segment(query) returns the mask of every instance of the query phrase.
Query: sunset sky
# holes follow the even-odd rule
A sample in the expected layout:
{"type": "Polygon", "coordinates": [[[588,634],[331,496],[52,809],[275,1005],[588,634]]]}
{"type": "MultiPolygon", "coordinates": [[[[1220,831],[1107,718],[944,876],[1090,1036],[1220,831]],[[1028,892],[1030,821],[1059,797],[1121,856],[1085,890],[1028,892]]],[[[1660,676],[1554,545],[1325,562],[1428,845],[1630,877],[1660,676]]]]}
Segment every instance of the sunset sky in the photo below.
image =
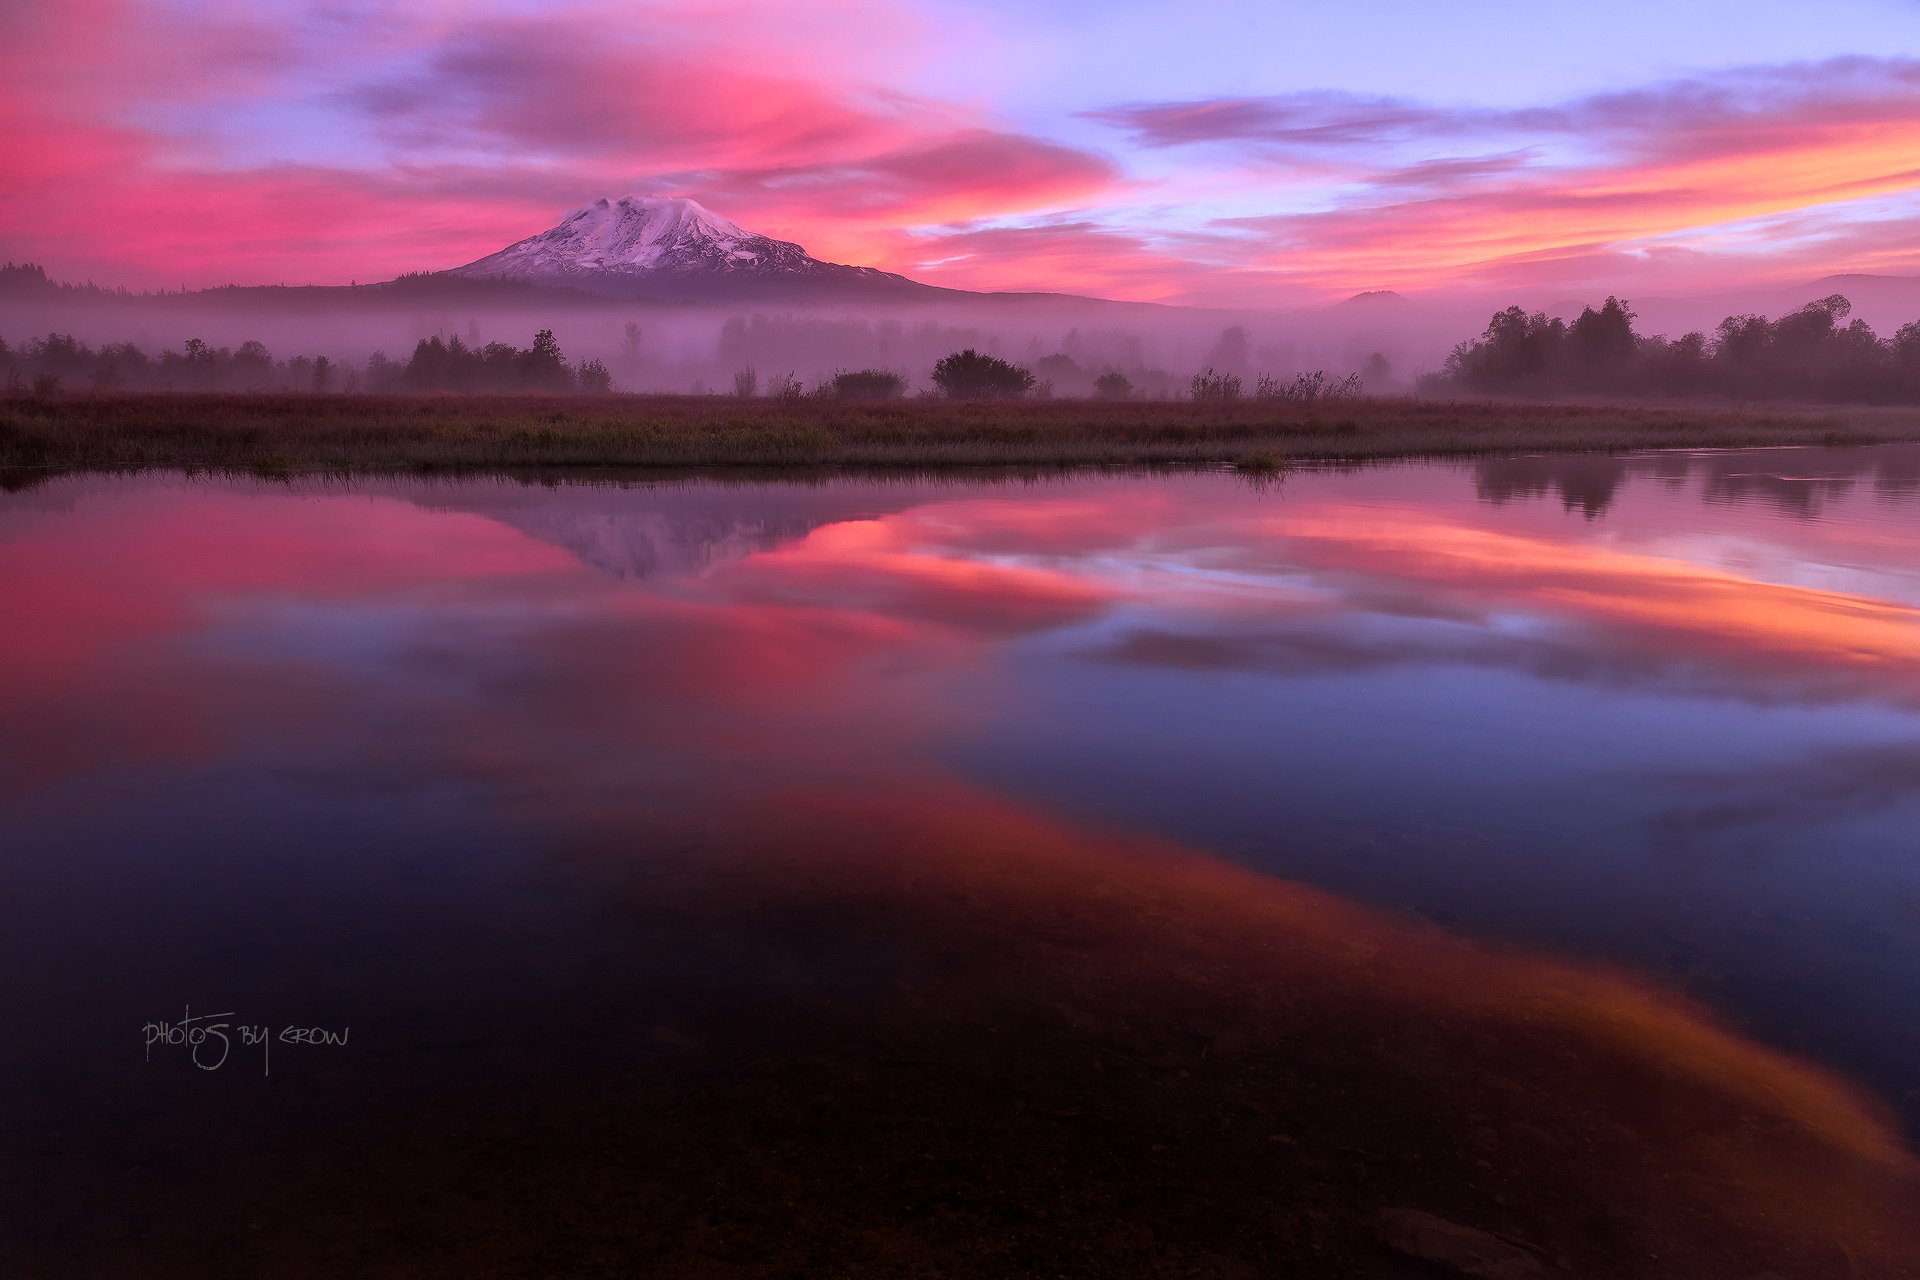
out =
{"type": "Polygon", "coordinates": [[[655,4],[475,0],[207,3],[194,0],[3,0],[7,35],[0,53],[0,259],[40,261],[55,277],[143,287],[366,280],[463,263],[544,228],[590,198],[636,192],[688,195],[749,228],[802,243],[814,254],[967,288],[1040,288],[1198,304],[1283,305],[1376,289],[1526,296],[1610,289],[1701,291],[1843,271],[1920,273],[1920,5],[1908,0],[1841,0],[1823,5],[1752,0],[1630,0],[1583,6],[1487,0],[1467,7],[1369,0],[1322,4],[1063,0],[1044,9],[1021,0],[677,0],[655,4]]]}

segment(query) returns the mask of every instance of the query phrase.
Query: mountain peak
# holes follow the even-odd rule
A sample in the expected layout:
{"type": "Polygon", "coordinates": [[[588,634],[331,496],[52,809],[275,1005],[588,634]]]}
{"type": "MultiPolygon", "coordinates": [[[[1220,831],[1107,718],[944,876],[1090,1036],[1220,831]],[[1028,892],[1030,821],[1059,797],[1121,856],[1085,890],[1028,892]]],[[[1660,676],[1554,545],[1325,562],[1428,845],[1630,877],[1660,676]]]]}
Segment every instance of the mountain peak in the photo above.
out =
{"type": "Polygon", "coordinates": [[[826,293],[850,287],[898,292],[924,288],[899,276],[869,268],[826,263],[809,256],[800,245],[751,232],[688,198],[631,195],[595,200],[574,210],[556,226],[446,274],[459,277],[566,286],[625,296],[650,296],[692,299],[760,293],[826,293]]]}
{"type": "Polygon", "coordinates": [[[614,199],[602,197],[574,211],[560,226],[578,226],[605,239],[618,239],[625,236],[648,243],[688,238],[743,239],[749,235],[739,226],[714,214],[692,198],[631,195],[614,199]]]}

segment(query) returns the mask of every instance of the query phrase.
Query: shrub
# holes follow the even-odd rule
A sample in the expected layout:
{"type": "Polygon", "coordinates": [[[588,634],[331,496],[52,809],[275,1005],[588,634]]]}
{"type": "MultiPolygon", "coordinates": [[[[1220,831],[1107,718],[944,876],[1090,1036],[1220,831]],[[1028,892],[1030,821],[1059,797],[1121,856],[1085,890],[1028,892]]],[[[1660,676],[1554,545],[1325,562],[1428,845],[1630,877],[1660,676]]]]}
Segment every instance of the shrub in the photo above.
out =
{"type": "Polygon", "coordinates": [[[946,397],[957,399],[1022,396],[1034,385],[1035,377],[1029,370],[969,348],[943,358],[934,365],[931,379],[946,397]]]}
{"type": "Polygon", "coordinates": [[[904,394],[906,387],[905,379],[897,374],[886,370],[866,369],[864,370],[838,372],[831,381],[832,395],[838,399],[861,400],[885,400],[898,398],[904,394]]]}
{"type": "Polygon", "coordinates": [[[611,392],[613,384],[610,371],[602,360],[596,358],[582,361],[576,370],[576,381],[580,391],[589,394],[607,394],[611,392]]]}
{"type": "Polygon", "coordinates": [[[1095,393],[1101,400],[1125,400],[1130,398],[1133,392],[1132,384],[1126,376],[1116,371],[1111,371],[1101,375],[1095,379],[1094,386],[1095,393]]]}
{"type": "Polygon", "coordinates": [[[751,364],[735,373],[733,380],[735,395],[740,398],[755,398],[758,393],[758,374],[751,364]]]}

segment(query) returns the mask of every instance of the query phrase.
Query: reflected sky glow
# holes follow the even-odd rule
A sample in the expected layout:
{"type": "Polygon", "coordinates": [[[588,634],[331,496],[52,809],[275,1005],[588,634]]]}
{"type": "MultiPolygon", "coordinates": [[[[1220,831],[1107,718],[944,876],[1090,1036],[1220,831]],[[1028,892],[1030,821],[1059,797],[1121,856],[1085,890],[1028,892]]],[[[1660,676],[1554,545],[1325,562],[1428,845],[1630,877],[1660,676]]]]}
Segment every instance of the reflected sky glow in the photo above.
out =
{"type": "MultiPolygon", "coordinates": [[[[1915,1176],[1902,1131],[1920,1111],[1920,1037],[1908,1016],[1920,890],[1909,834],[1920,817],[1920,541],[1904,449],[1302,470],[1267,488],[1226,475],[632,487],[371,481],[349,487],[74,477],[0,497],[0,589],[15,607],[0,649],[0,814],[15,837],[0,899],[39,904],[0,958],[43,964],[86,937],[99,949],[12,998],[84,1041],[93,1011],[231,974],[313,996],[349,973],[363,1002],[494,990],[462,971],[536,953],[535,974],[604,936],[640,938],[648,973],[688,972],[703,1001],[833,991],[833,1017],[963,1056],[980,1053],[978,1024],[1066,1019],[1031,1043],[1151,1010],[1185,1027],[1242,1013],[1270,1043],[1324,1036],[1333,1055],[1422,1030],[1511,1084],[1420,1076],[1425,1058],[1339,1059],[1384,1099],[1438,1089],[1464,1115],[1499,1095],[1536,1130],[1580,1125],[1565,1099],[1611,1099],[1581,1187],[1702,1248],[1733,1247],[1667,1218],[1645,1150],[1683,1187],[1674,1203],[1789,1252],[1832,1239],[1893,1268],[1908,1242],[1884,1228],[1915,1176]],[[345,894],[363,933],[319,935],[305,911],[345,894]],[[195,948],[156,948],[149,930],[186,926],[195,948]]],[[[622,1009],[643,981],[596,954],[576,999],[622,1009]]]]}

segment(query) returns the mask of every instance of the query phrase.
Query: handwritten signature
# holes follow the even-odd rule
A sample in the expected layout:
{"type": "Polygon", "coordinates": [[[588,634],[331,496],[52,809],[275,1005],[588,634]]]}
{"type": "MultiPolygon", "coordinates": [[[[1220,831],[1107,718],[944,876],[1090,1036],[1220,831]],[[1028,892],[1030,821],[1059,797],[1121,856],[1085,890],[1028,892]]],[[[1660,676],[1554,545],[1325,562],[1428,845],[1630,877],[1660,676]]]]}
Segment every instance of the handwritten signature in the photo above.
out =
{"type": "Polygon", "coordinates": [[[147,1022],[143,1028],[146,1050],[145,1061],[152,1062],[152,1047],[186,1048],[193,1064],[203,1071],[216,1071],[226,1064],[236,1044],[243,1048],[258,1047],[262,1050],[263,1074],[270,1075],[271,1046],[276,1039],[283,1044],[346,1046],[350,1028],[343,1027],[336,1031],[320,1027],[285,1026],[276,1030],[270,1026],[231,1022],[233,1012],[193,1015],[189,1004],[178,1022],[147,1022]]]}

